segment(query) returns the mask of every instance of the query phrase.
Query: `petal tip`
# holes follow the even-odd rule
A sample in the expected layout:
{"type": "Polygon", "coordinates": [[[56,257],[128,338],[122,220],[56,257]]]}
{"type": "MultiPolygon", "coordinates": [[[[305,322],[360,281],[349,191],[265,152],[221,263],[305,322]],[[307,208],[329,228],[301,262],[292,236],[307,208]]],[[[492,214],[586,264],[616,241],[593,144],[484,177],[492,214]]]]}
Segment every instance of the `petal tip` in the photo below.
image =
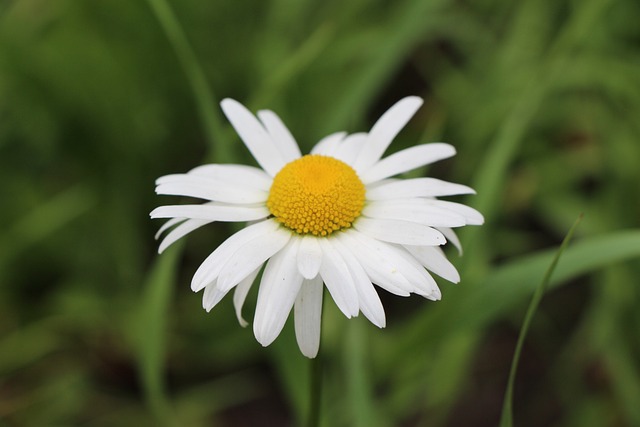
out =
{"type": "Polygon", "coordinates": [[[398,101],[398,103],[410,103],[414,105],[416,109],[420,107],[424,102],[423,98],[420,97],[415,95],[413,95],[405,97],[398,101]]]}
{"type": "Polygon", "coordinates": [[[232,98],[224,98],[220,103],[221,107],[225,108],[225,106],[235,105],[240,104],[239,102],[232,98]]]}
{"type": "Polygon", "coordinates": [[[201,280],[196,280],[195,277],[194,277],[191,282],[191,284],[190,286],[192,291],[197,293],[205,287],[205,284],[200,281],[201,280]]]}
{"type": "Polygon", "coordinates": [[[270,345],[274,341],[277,336],[270,336],[265,332],[257,329],[255,326],[257,323],[254,322],[254,335],[259,344],[263,347],[266,347],[270,345]]]}
{"type": "Polygon", "coordinates": [[[313,352],[306,351],[301,348],[300,350],[304,356],[310,359],[313,359],[317,357],[318,351],[319,350],[316,350],[313,352]]]}

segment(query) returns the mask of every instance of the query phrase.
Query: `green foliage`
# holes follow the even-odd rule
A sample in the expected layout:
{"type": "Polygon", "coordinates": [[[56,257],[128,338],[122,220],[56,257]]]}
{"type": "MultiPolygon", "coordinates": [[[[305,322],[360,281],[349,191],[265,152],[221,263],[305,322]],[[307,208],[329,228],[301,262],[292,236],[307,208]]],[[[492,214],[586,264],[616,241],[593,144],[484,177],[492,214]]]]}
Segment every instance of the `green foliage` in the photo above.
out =
{"type": "MultiPolygon", "coordinates": [[[[291,324],[267,350],[254,341],[251,330],[239,327],[229,298],[207,315],[188,286],[198,264],[234,229],[216,223],[189,237],[187,244],[158,257],[148,211],[166,201],[152,194],[155,177],[184,171],[206,161],[254,163],[221,115],[216,101],[230,95],[254,109],[277,110],[305,151],[330,131],[367,131],[379,114],[404,95],[424,96],[425,105],[391,147],[391,151],[420,142],[443,140],[456,145],[458,156],[429,168],[429,175],[473,186],[479,194],[463,200],[486,214],[487,225],[463,230],[464,257],[449,253],[463,276],[459,286],[442,282],[443,300],[437,303],[382,295],[389,327],[380,331],[363,319],[345,320],[329,298],[325,304],[322,345],[323,367],[322,426],[497,426],[517,334],[527,303],[576,215],[586,213],[572,245],[564,251],[523,347],[514,394],[514,426],[640,426],[637,398],[640,394],[640,292],[636,278],[640,272],[640,78],[640,5],[632,0],[543,0],[455,2],[441,0],[267,1],[54,1],[22,0],[0,4],[0,361],[0,425],[21,426],[61,425],[116,426],[158,425],[221,426],[302,424],[308,410],[309,365],[296,346],[291,324]]],[[[250,293],[244,315],[250,320],[256,295],[250,293]]]]}

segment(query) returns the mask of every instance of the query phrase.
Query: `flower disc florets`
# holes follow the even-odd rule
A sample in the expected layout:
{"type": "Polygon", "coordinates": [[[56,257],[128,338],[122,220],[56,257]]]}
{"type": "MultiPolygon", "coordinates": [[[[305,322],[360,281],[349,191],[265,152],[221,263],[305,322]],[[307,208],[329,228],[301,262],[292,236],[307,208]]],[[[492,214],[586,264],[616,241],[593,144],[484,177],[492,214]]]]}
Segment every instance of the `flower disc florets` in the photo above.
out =
{"type": "Polygon", "coordinates": [[[300,234],[311,234],[317,236],[326,236],[336,231],[350,227],[355,219],[360,215],[365,199],[365,187],[353,169],[345,163],[332,157],[317,155],[307,155],[289,163],[280,170],[274,179],[267,202],[268,209],[280,223],[300,234]]]}

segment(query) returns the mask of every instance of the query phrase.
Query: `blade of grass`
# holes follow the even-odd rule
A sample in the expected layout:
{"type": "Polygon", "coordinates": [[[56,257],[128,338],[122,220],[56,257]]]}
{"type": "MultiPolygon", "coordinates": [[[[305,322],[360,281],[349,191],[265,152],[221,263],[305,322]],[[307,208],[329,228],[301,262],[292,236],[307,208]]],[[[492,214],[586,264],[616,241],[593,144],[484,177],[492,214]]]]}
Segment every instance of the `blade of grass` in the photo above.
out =
{"type": "Polygon", "coordinates": [[[26,249],[47,238],[52,234],[92,208],[97,200],[94,195],[84,184],[79,184],[68,189],[53,197],[22,217],[19,221],[7,228],[5,234],[0,236],[0,276],[5,272],[13,259],[26,249]]]}
{"type": "Polygon", "coordinates": [[[325,121],[325,129],[345,129],[349,121],[362,116],[366,109],[381,89],[385,87],[384,82],[400,67],[413,46],[422,41],[425,33],[437,26],[440,16],[438,12],[445,2],[438,0],[429,1],[417,0],[411,0],[401,4],[395,9],[395,13],[388,19],[390,23],[380,44],[376,46],[375,53],[362,67],[362,71],[352,83],[348,91],[341,95],[340,101],[328,114],[325,121]]]}
{"type": "Polygon", "coordinates": [[[217,102],[203,70],[178,20],[166,0],[147,0],[172,46],[185,73],[192,90],[205,134],[209,143],[209,149],[215,157],[216,162],[225,163],[230,163],[232,159],[232,154],[230,150],[226,149],[226,145],[221,143],[224,139],[223,124],[219,111],[216,107],[217,102]]]}
{"type": "Polygon", "coordinates": [[[552,275],[564,250],[568,245],[577,227],[583,218],[581,214],[570,229],[561,244],[546,272],[543,279],[538,286],[535,291],[526,313],[522,327],[520,331],[510,370],[500,423],[500,427],[513,427],[513,391],[517,369],[523,345],[533,317],[548,286],[552,275]]]}
{"type": "Polygon", "coordinates": [[[261,85],[258,91],[249,104],[250,105],[259,107],[269,105],[278,94],[282,93],[282,89],[300,73],[310,65],[330,44],[334,39],[334,29],[332,25],[325,24],[318,27],[300,47],[287,58],[261,85]]]}
{"type": "Polygon", "coordinates": [[[172,295],[172,289],[176,276],[177,262],[184,246],[179,242],[157,259],[149,274],[137,319],[136,341],[138,353],[138,366],[147,402],[151,410],[161,425],[171,426],[175,424],[165,388],[164,377],[167,340],[168,313],[172,295]]]}
{"type": "Polygon", "coordinates": [[[56,325],[56,319],[47,319],[16,330],[2,336],[0,340],[0,377],[6,378],[9,374],[32,364],[47,355],[63,347],[63,341],[53,330],[56,325]]]}
{"type": "Polygon", "coordinates": [[[253,368],[232,372],[228,374],[213,377],[209,380],[197,383],[187,388],[181,388],[172,399],[173,404],[177,413],[181,414],[181,424],[187,426],[203,425],[202,420],[214,419],[217,414],[226,410],[239,407],[266,397],[270,392],[260,380],[261,373],[253,368]]]}
{"type": "Polygon", "coordinates": [[[372,382],[369,374],[370,372],[367,365],[367,356],[369,353],[367,350],[367,325],[362,317],[349,320],[346,336],[345,355],[345,360],[344,364],[346,369],[347,392],[349,397],[351,413],[351,420],[350,425],[357,427],[373,426],[378,425],[379,420],[376,416],[376,412],[372,397],[372,382]]]}
{"type": "Polygon", "coordinates": [[[597,352],[596,358],[602,361],[605,370],[609,378],[610,388],[616,397],[617,405],[629,421],[629,425],[640,425],[640,407],[637,403],[637,399],[640,394],[640,367],[637,362],[637,358],[635,349],[637,345],[637,328],[640,318],[637,313],[638,289],[633,286],[635,279],[636,271],[629,265],[625,265],[607,269],[602,276],[602,283],[597,289],[596,299],[597,303],[593,304],[592,315],[590,319],[594,348],[597,352]]]}

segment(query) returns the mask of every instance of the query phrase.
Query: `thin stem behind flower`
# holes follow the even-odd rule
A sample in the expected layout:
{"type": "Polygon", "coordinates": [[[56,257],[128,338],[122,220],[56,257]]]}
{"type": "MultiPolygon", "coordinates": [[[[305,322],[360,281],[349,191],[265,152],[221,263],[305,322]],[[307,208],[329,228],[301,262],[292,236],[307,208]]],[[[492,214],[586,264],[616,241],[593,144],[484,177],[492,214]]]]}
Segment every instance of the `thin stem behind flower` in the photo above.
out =
{"type": "Polygon", "coordinates": [[[319,427],[320,423],[320,410],[322,397],[323,375],[323,363],[320,352],[317,357],[310,360],[310,401],[308,417],[308,427],[319,427]]]}

